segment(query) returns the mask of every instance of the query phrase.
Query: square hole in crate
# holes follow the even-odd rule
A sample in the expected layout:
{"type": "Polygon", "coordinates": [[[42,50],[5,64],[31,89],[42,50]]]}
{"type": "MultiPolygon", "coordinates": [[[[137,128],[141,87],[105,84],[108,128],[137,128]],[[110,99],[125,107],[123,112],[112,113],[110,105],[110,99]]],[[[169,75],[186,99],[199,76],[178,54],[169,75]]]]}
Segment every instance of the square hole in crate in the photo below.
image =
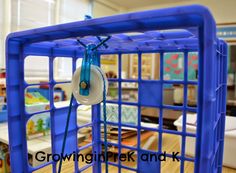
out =
{"type": "MultiPolygon", "coordinates": [[[[136,169],[137,167],[138,158],[137,155],[137,150],[133,150],[128,148],[122,147],[121,149],[121,153],[119,157],[119,159],[121,163],[121,165],[125,166],[129,168],[136,169]]],[[[129,172],[131,170],[125,169],[122,170],[129,172]]]]}
{"type": "Polygon", "coordinates": [[[53,76],[55,81],[71,81],[72,77],[72,58],[66,57],[57,57],[54,59],[53,66],[53,70],[54,70],[53,72],[54,76],[53,76]]]}
{"type": "Polygon", "coordinates": [[[164,80],[183,80],[184,76],[184,57],[183,53],[165,53],[164,56],[164,67],[163,72],[164,76],[164,80]]]}
{"type": "Polygon", "coordinates": [[[119,88],[118,83],[119,82],[109,82],[108,90],[107,97],[106,95],[107,100],[116,101],[118,101],[119,97],[119,91],[118,86],[119,88]]]}
{"type": "MultiPolygon", "coordinates": [[[[126,127],[122,126],[121,135],[121,144],[124,146],[137,147],[138,141],[138,137],[137,139],[138,132],[136,128],[134,128],[126,127]]],[[[114,137],[118,139],[118,136],[114,137]]]]}
{"type": "MultiPolygon", "coordinates": [[[[112,152],[117,150],[117,146],[112,144],[118,144],[118,135],[119,133],[118,126],[107,124],[107,142],[111,144],[108,144],[109,151],[111,151],[112,152]]],[[[101,130],[101,141],[105,142],[104,141],[104,136],[105,138],[104,131],[104,126],[102,123],[101,130]]]]}
{"type": "Polygon", "coordinates": [[[138,79],[138,54],[122,54],[122,79],[138,79]]]}
{"type": "Polygon", "coordinates": [[[29,160],[29,164],[34,167],[44,164],[51,161],[51,157],[50,160],[47,160],[47,154],[51,154],[51,128],[51,124],[50,113],[43,113],[41,114],[37,114],[31,117],[27,122],[26,127],[27,147],[28,150],[30,155],[28,158],[29,160]],[[37,156],[37,160],[35,153],[39,152],[37,151],[41,151],[45,153],[39,154],[37,156]],[[30,154],[33,153],[35,154],[30,154]]]}
{"type": "Polygon", "coordinates": [[[141,145],[140,148],[146,151],[157,152],[158,150],[158,143],[159,133],[155,131],[147,130],[143,130],[141,131],[140,142],[141,142],[140,145],[141,145]]]}
{"type": "Polygon", "coordinates": [[[121,105],[121,121],[122,125],[128,125],[137,126],[138,124],[138,107],[136,106],[126,105],[122,104],[124,105],[121,105]]]}
{"type": "Polygon", "coordinates": [[[172,87],[174,94],[173,99],[173,103],[174,101],[173,105],[179,106],[183,106],[184,104],[184,85],[174,84],[172,87]]]}
{"type": "Polygon", "coordinates": [[[136,82],[123,82],[121,88],[122,86],[122,101],[125,102],[138,102],[138,83],[136,82]]]}
{"type": "MultiPolygon", "coordinates": [[[[188,136],[186,136],[185,141],[185,154],[184,154],[186,158],[194,158],[195,156],[196,141],[196,137],[188,136]]],[[[180,142],[182,146],[182,139],[180,139],[180,142]]]]}
{"type": "Polygon", "coordinates": [[[77,124],[78,126],[82,126],[88,124],[92,122],[92,106],[90,105],[79,105],[77,109],[77,124]]]}
{"type": "MultiPolygon", "coordinates": [[[[182,116],[183,114],[182,110],[168,109],[163,109],[162,114],[162,129],[172,131],[176,131],[177,127],[176,126],[176,122],[175,122],[178,118],[182,116]]],[[[160,122],[160,119],[159,120],[160,122]]]]}
{"type": "Polygon", "coordinates": [[[198,53],[196,52],[190,52],[188,55],[188,80],[191,81],[197,81],[198,79],[198,53]]]}
{"type": "Polygon", "coordinates": [[[178,156],[181,156],[181,145],[179,141],[179,140],[181,136],[176,134],[167,133],[163,133],[162,136],[162,153],[166,152],[166,154],[172,154],[174,151],[174,153],[178,153],[177,157],[178,156]]]}
{"type": "Polygon", "coordinates": [[[145,80],[159,80],[160,78],[160,54],[154,53],[146,53],[142,54],[142,79],[145,80]]]}
{"type": "Polygon", "coordinates": [[[54,105],[57,109],[58,108],[69,106],[69,104],[71,96],[71,83],[59,83],[61,84],[56,84],[54,87],[54,105]]]}
{"type": "Polygon", "coordinates": [[[27,56],[24,61],[24,78],[26,82],[32,84],[32,83],[36,84],[41,82],[46,83],[50,82],[49,81],[49,57],[45,56],[27,56]]]}
{"type": "Polygon", "coordinates": [[[196,85],[188,85],[188,93],[187,91],[188,105],[190,107],[197,107],[197,103],[198,91],[198,86],[196,85]]]}
{"type": "Polygon", "coordinates": [[[49,96],[49,92],[48,85],[34,85],[36,86],[31,86],[26,88],[25,91],[25,108],[26,112],[31,113],[35,113],[44,111],[48,111],[50,109],[49,96]]]}
{"type": "Polygon", "coordinates": [[[78,146],[81,147],[85,146],[91,143],[92,143],[92,125],[87,125],[89,126],[86,126],[82,128],[79,127],[77,134],[78,146]]]}
{"type": "MultiPolygon", "coordinates": [[[[119,106],[120,105],[116,104],[107,103],[106,106],[106,116],[107,122],[116,123],[118,123],[119,119],[119,106]]],[[[104,120],[103,105],[102,103],[101,106],[101,117],[100,117],[102,121],[104,120]]]]}
{"type": "Polygon", "coordinates": [[[185,172],[192,173],[194,173],[194,162],[189,161],[185,161],[184,164],[184,168],[185,172]]]}
{"type": "Polygon", "coordinates": [[[166,161],[162,161],[161,164],[161,171],[159,172],[163,173],[167,173],[165,172],[172,173],[179,173],[180,171],[181,162],[179,161],[180,162],[176,161],[172,161],[174,160],[170,157],[166,157],[166,161]]]}
{"type": "Polygon", "coordinates": [[[141,109],[141,126],[144,127],[156,129],[158,128],[159,120],[160,110],[159,108],[151,107],[146,107],[142,106],[141,109]]]}
{"type": "Polygon", "coordinates": [[[117,78],[119,77],[118,70],[118,55],[116,54],[110,54],[106,55],[101,55],[100,64],[101,62],[101,68],[104,72],[105,73],[106,73],[107,78],[117,78]]]}
{"type": "Polygon", "coordinates": [[[184,125],[183,117],[184,119],[183,115],[177,120],[175,124],[177,127],[178,131],[183,131],[183,128],[181,127],[185,127],[186,128],[186,132],[194,135],[195,133],[196,135],[197,121],[197,113],[193,112],[187,111],[185,117],[186,115],[186,122],[184,125]]]}
{"type": "Polygon", "coordinates": [[[163,101],[164,105],[170,105],[181,106],[183,105],[184,97],[184,87],[183,85],[173,84],[164,84],[163,89],[163,93],[164,93],[163,97],[163,101]]]}
{"type": "Polygon", "coordinates": [[[168,105],[173,105],[174,103],[174,89],[172,84],[164,84],[163,87],[163,93],[162,91],[163,97],[162,95],[163,104],[168,105]]]}

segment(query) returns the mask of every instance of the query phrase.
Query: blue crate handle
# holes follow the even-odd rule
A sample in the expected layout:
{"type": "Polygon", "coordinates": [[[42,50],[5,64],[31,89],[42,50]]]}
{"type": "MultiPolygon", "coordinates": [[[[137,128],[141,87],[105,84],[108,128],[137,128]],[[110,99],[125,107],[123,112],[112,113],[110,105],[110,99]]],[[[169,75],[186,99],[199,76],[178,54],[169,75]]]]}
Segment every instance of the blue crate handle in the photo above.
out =
{"type": "MultiPolygon", "coordinates": [[[[89,15],[85,15],[85,20],[88,20],[93,18],[93,17],[89,15]]],[[[103,40],[100,38],[102,37],[96,36],[96,37],[101,43],[103,40]]],[[[108,46],[104,41],[103,45],[105,48],[108,48],[108,46]]]]}

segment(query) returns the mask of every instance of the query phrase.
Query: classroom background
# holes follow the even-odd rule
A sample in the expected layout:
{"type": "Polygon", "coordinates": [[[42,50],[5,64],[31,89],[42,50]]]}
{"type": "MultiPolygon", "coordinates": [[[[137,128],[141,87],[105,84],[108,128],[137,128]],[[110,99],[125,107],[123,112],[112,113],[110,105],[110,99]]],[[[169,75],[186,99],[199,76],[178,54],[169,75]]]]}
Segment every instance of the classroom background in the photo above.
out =
{"type": "MultiPolygon", "coordinates": [[[[9,162],[7,115],[5,42],[7,35],[12,32],[77,21],[85,20],[85,16],[90,16],[96,18],[138,11],[171,7],[183,5],[200,4],[209,8],[215,18],[217,25],[217,36],[227,42],[228,48],[227,109],[226,125],[225,134],[224,173],[236,173],[236,164],[235,160],[236,150],[236,9],[236,0],[230,0],[149,0],[147,1],[139,0],[50,0],[0,0],[0,173],[10,172],[9,162]]],[[[48,57],[38,56],[33,58],[31,57],[25,59],[25,78],[28,83],[43,83],[40,85],[28,87],[25,91],[25,104],[27,112],[31,113],[50,109],[49,104],[49,85],[43,84],[49,80],[49,61],[48,57]]],[[[51,153],[50,122],[50,116],[47,112],[42,114],[33,116],[26,125],[29,162],[31,166],[39,166],[41,163],[35,160],[35,155],[39,150],[51,153]]],[[[184,76],[184,54],[172,52],[164,54],[164,80],[183,80],[184,76]]],[[[160,80],[160,54],[156,53],[147,53],[142,55],[142,79],[151,80],[160,80]]],[[[54,62],[54,77],[58,82],[71,80],[72,76],[72,60],[67,58],[56,58],[54,62]]],[[[122,70],[121,74],[123,79],[138,79],[138,54],[122,55],[122,70]]],[[[166,84],[163,97],[165,104],[172,105],[183,105],[183,99],[184,87],[180,84],[166,84]]],[[[181,131],[182,127],[182,112],[180,111],[166,109],[163,113],[163,128],[168,130],[181,131]]],[[[54,100],[56,107],[62,107],[69,104],[71,92],[70,82],[58,84],[54,87],[54,100]]],[[[101,57],[101,67],[109,78],[118,78],[118,55],[105,55],[101,57]]],[[[142,107],[141,111],[142,117],[143,126],[154,127],[158,126],[159,110],[156,108],[146,107],[142,107]]],[[[122,83],[122,100],[129,102],[137,102],[138,98],[138,86],[136,82],[122,83]]],[[[188,80],[198,81],[198,53],[192,51],[188,56],[188,80]]],[[[157,150],[157,146],[158,132],[147,131],[141,134],[142,147],[153,151],[157,150]]],[[[122,122],[133,124],[137,124],[137,108],[134,106],[122,106],[122,122]]],[[[124,145],[133,146],[137,146],[137,133],[133,128],[123,129],[122,137],[124,145]]],[[[168,152],[173,150],[180,151],[180,139],[176,136],[166,134],[163,146],[168,152]]],[[[91,121],[91,106],[80,106],[77,111],[79,115],[77,121],[80,126],[91,121]]],[[[83,146],[91,142],[91,127],[86,127],[78,132],[78,137],[79,145],[83,146]]],[[[198,89],[196,85],[188,85],[188,106],[193,107],[197,107],[197,93],[198,89]]],[[[114,100],[118,99],[118,82],[110,82],[109,84],[107,100],[114,100]]],[[[109,103],[107,107],[108,115],[108,121],[114,122],[118,122],[118,107],[109,103]]],[[[187,130],[193,132],[196,128],[196,114],[192,112],[188,112],[190,116],[187,120],[187,130]]],[[[187,138],[186,152],[190,157],[194,156],[195,148],[195,139],[187,138]]],[[[118,143],[118,136],[117,129],[110,125],[108,141],[118,143]]],[[[180,168],[179,164],[173,165],[166,161],[164,169],[167,173],[170,168],[175,172],[178,172],[180,168]]],[[[65,172],[73,172],[73,166],[69,163],[65,163],[65,172]]],[[[190,163],[186,168],[189,172],[193,172],[193,164],[190,163]]],[[[117,153],[118,149],[114,146],[110,148],[111,152],[117,153]]],[[[131,167],[136,167],[135,163],[123,163],[131,167]]],[[[52,168],[46,168],[41,172],[50,172],[52,168]]],[[[117,167],[110,167],[111,172],[116,171],[117,167]]],[[[90,153],[92,148],[88,148],[84,153],[90,153]]],[[[126,153],[130,150],[125,148],[121,152],[126,153]]],[[[77,66],[81,65],[81,61],[77,61],[77,66]]]]}

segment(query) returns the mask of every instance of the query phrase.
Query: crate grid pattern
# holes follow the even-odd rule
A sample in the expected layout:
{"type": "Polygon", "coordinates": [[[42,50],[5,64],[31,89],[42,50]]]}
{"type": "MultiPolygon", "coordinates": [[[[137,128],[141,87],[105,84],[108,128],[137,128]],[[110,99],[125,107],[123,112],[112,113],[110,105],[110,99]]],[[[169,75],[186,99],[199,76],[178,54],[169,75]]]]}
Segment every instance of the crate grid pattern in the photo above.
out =
{"type": "MultiPolygon", "coordinates": [[[[143,129],[149,131],[155,131],[159,133],[158,142],[159,142],[158,146],[158,150],[157,154],[162,154],[162,137],[163,133],[178,135],[182,136],[182,143],[181,156],[177,157],[181,160],[181,172],[184,172],[184,161],[194,162],[194,158],[184,157],[185,153],[185,138],[189,136],[190,137],[196,137],[196,134],[186,132],[186,114],[187,110],[193,112],[197,113],[197,108],[189,107],[187,105],[187,87],[189,84],[193,85],[197,85],[197,81],[187,81],[188,55],[189,51],[185,51],[184,54],[185,63],[184,68],[186,69],[184,75],[186,80],[182,81],[177,80],[165,81],[163,78],[163,70],[164,64],[163,66],[164,57],[163,52],[153,52],[156,53],[160,53],[160,66],[162,67],[160,71],[160,80],[152,81],[154,83],[162,83],[161,88],[162,92],[160,92],[162,103],[160,106],[156,107],[152,105],[146,105],[144,106],[156,108],[160,109],[159,118],[159,128],[153,128],[145,127],[141,126],[141,109],[142,105],[139,100],[137,103],[125,102],[121,102],[121,92],[119,92],[119,99],[118,104],[119,106],[124,105],[134,105],[138,107],[138,124],[137,126],[129,124],[122,124],[120,119],[118,123],[110,122],[107,123],[108,125],[119,126],[119,130],[120,130],[122,126],[125,127],[133,128],[137,129],[138,133],[137,141],[138,141],[137,147],[133,147],[122,145],[119,140],[119,144],[118,145],[114,143],[108,142],[110,145],[124,148],[127,148],[131,150],[138,151],[138,152],[142,150],[140,147],[140,130],[138,129],[143,129]],[[184,106],[175,106],[167,105],[163,104],[163,94],[164,92],[163,85],[168,84],[174,84],[177,83],[184,83],[184,106]],[[163,128],[163,109],[175,110],[179,110],[183,111],[183,116],[185,117],[183,121],[183,126],[185,130],[181,132],[169,130],[163,128]]],[[[133,79],[129,80],[130,79],[121,79],[119,76],[119,79],[110,79],[111,82],[117,81],[120,87],[123,81],[128,82],[137,82],[140,86],[145,81],[141,78],[142,74],[141,70],[142,68],[141,59],[142,61],[142,53],[138,53],[138,60],[139,68],[138,72],[139,74],[137,80],[133,79]]],[[[119,164],[115,164],[110,162],[110,164],[115,166],[119,166],[119,168],[124,168],[131,171],[136,171],[141,169],[138,168],[136,169],[119,164]]],[[[120,66],[122,58],[122,54],[119,54],[119,64],[120,66]]],[[[109,103],[117,104],[117,101],[106,101],[109,103]]],[[[140,101],[141,92],[139,88],[138,97],[140,101]]],[[[167,154],[167,157],[171,158],[171,154],[167,154]]],[[[161,169],[160,162],[158,162],[159,166],[159,170],[161,169]]],[[[121,131],[119,131],[119,135],[119,139],[122,139],[120,137],[121,131]]],[[[121,118],[121,113],[119,113],[119,117],[121,118]]],[[[121,71],[121,69],[119,65],[119,71],[121,71]]],[[[153,151],[146,150],[148,151],[153,153],[153,151]]],[[[118,89],[121,91],[121,88],[118,89]]]]}
{"type": "MultiPolygon", "coordinates": [[[[65,57],[72,58],[72,71],[76,71],[76,61],[83,56],[84,49],[80,46],[74,38],[88,36],[80,39],[85,43],[97,43],[95,35],[112,35],[111,39],[107,42],[109,49],[103,48],[99,49],[100,56],[104,54],[118,54],[118,79],[109,79],[110,82],[117,82],[119,91],[118,101],[107,101],[107,103],[118,104],[118,123],[108,121],[108,125],[118,126],[118,144],[108,143],[119,148],[118,152],[121,153],[121,147],[137,151],[138,156],[145,151],[140,148],[141,142],[141,129],[158,132],[158,154],[162,153],[163,133],[181,136],[181,141],[180,172],[183,173],[185,161],[194,162],[196,173],[204,171],[211,172],[221,172],[222,162],[224,127],[225,117],[227,58],[226,44],[216,38],[214,20],[206,8],[200,6],[181,7],[128,14],[61,25],[10,34],[7,40],[7,88],[9,111],[9,130],[12,172],[32,172],[52,164],[52,172],[56,173],[57,163],[51,162],[32,168],[28,163],[26,133],[26,124],[30,117],[41,113],[50,112],[51,120],[51,131],[52,153],[60,153],[65,126],[65,121],[68,107],[58,108],[54,106],[53,96],[54,86],[57,84],[70,83],[70,81],[56,82],[53,77],[53,62],[56,57],[65,57]],[[24,91],[28,87],[40,84],[29,84],[24,81],[24,59],[29,55],[49,57],[49,82],[50,104],[50,110],[30,114],[25,111],[24,91]],[[163,80],[164,56],[166,52],[179,52],[184,53],[184,80],[163,80]],[[160,80],[147,80],[142,79],[142,53],[160,53],[160,80]],[[164,84],[182,84],[184,88],[184,99],[183,106],[173,106],[163,104],[163,98],[164,84]],[[138,79],[121,79],[122,63],[122,54],[138,53],[138,79]],[[163,109],[179,110],[183,112],[183,128],[182,132],[163,129],[163,109]],[[145,106],[159,108],[159,128],[141,127],[141,106],[145,106]],[[139,87],[138,92],[138,103],[122,102],[122,82],[137,82],[139,87]],[[121,105],[138,106],[138,126],[121,123],[121,105]],[[188,81],[188,52],[199,52],[199,76],[198,81],[188,81]],[[137,129],[137,147],[125,146],[121,145],[121,127],[129,127],[137,129]],[[197,112],[197,133],[193,134],[186,131],[186,117],[188,111],[197,112]],[[196,137],[196,153],[195,158],[189,158],[185,156],[185,145],[186,137],[196,137]],[[198,85],[198,108],[188,106],[188,85],[198,85]],[[148,86],[153,91],[158,90],[153,94],[155,99],[149,102],[148,86]],[[118,33],[139,32],[144,33],[135,35],[119,34],[118,33]],[[152,31],[156,30],[175,29],[182,28],[187,30],[161,31],[152,31]]],[[[93,152],[101,153],[101,141],[100,127],[103,122],[100,118],[100,105],[94,105],[92,111],[92,123],[81,126],[77,125],[76,111],[79,104],[74,100],[71,115],[70,124],[65,153],[79,152],[92,146],[93,152]],[[77,134],[78,130],[92,125],[92,142],[85,146],[78,148],[77,134]]],[[[125,169],[135,172],[145,172],[156,171],[161,172],[161,163],[142,163],[139,157],[136,169],[122,165],[121,161],[117,163],[109,162],[109,164],[118,167],[118,173],[125,169]]],[[[81,168],[75,160],[74,164],[75,172],[82,172],[92,166],[94,173],[101,172],[102,163],[96,161],[81,168]]]]}

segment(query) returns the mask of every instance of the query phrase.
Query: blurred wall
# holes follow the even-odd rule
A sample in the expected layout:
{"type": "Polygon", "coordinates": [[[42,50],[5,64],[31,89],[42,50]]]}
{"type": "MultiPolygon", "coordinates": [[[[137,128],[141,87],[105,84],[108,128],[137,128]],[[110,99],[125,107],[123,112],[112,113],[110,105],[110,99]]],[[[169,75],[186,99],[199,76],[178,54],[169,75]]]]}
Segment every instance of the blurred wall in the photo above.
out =
{"type": "Polygon", "coordinates": [[[169,3],[166,3],[158,4],[158,1],[156,4],[158,5],[149,6],[145,6],[141,8],[131,8],[127,10],[130,12],[144,10],[155,9],[171,7],[183,5],[200,4],[208,7],[211,11],[215,18],[217,23],[227,23],[236,22],[236,0],[187,0],[185,1],[169,3]]]}
{"type": "Polygon", "coordinates": [[[91,7],[91,0],[0,0],[0,68],[5,68],[5,49],[4,45],[6,36],[11,32],[13,32],[35,28],[43,27],[57,24],[83,20],[85,15],[91,15],[92,11],[91,7]]]}
{"type": "Polygon", "coordinates": [[[92,1],[93,9],[92,7],[93,11],[93,17],[97,18],[98,17],[110,16],[113,15],[123,13],[128,11],[128,9],[126,8],[113,3],[108,0],[94,0],[92,1]]]}

